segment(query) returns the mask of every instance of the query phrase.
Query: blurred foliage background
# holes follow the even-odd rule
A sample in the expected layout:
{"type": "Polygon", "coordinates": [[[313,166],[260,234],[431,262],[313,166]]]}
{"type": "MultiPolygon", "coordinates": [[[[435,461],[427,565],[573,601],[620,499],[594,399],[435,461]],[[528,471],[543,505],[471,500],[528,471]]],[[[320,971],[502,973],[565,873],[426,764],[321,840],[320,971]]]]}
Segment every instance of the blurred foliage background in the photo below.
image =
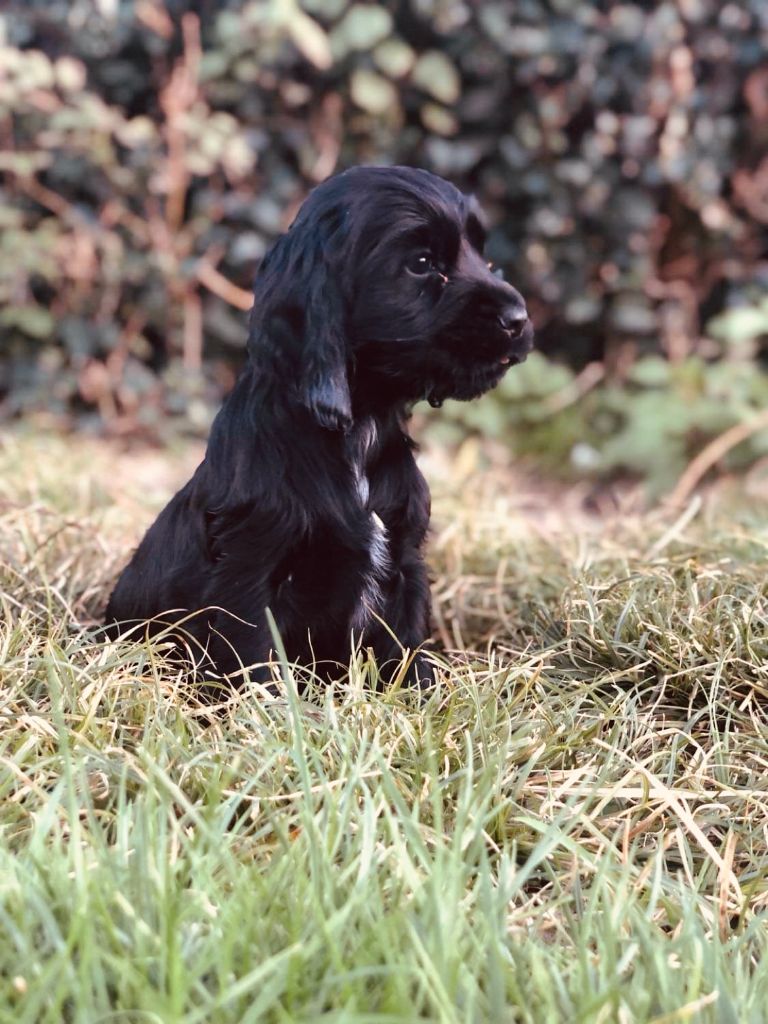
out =
{"type": "Polygon", "coordinates": [[[176,430],[204,433],[244,354],[249,287],[258,261],[314,184],[355,162],[406,163],[427,167],[478,195],[492,226],[488,252],[529,300],[540,350],[480,404],[449,404],[432,424],[437,436],[451,441],[476,430],[546,461],[557,472],[637,475],[664,490],[709,440],[746,422],[741,442],[722,455],[728,465],[748,465],[768,454],[768,430],[748,426],[768,404],[768,7],[763,0],[588,3],[577,0],[395,0],[377,4],[337,0],[31,0],[6,4],[0,19],[0,419],[30,417],[58,427],[161,440],[176,430]]]}

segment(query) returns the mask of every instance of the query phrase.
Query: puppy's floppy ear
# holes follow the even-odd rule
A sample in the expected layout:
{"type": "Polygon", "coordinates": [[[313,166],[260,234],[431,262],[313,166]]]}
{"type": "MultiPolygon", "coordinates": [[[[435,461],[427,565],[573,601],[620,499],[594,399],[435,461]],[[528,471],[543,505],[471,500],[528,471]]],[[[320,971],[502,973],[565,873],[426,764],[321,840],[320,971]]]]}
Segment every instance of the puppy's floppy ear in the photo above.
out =
{"type": "Polygon", "coordinates": [[[304,306],[302,369],[299,385],[300,400],[310,411],[321,426],[330,430],[347,430],[353,421],[347,370],[348,350],[345,325],[346,304],[337,278],[328,262],[334,254],[317,245],[314,252],[308,255],[312,262],[303,278],[304,306]]]}
{"type": "Polygon", "coordinates": [[[299,402],[307,408],[320,426],[330,430],[346,430],[352,423],[351,399],[347,374],[348,349],[345,326],[346,299],[342,291],[345,275],[341,263],[341,234],[338,217],[333,210],[315,211],[311,196],[289,231],[277,241],[265,258],[256,278],[254,310],[251,326],[250,350],[262,368],[270,363],[283,382],[295,380],[299,402]]]}

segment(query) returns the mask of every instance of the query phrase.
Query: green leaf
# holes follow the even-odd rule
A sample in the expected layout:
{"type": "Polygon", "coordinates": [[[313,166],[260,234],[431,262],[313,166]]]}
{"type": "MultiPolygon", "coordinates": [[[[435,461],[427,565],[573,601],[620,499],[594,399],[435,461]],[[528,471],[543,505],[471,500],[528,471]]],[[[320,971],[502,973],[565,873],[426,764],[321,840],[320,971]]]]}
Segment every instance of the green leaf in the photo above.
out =
{"type": "Polygon", "coordinates": [[[416,59],[413,49],[405,42],[397,38],[387,39],[376,47],[373,53],[373,59],[381,71],[393,78],[399,78],[407,74],[412,68],[416,59]]]}
{"type": "Polygon", "coordinates": [[[427,51],[419,57],[412,74],[413,83],[421,88],[436,99],[447,104],[455,103],[459,98],[461,90],[461,82],[459,74],[454,64],[444,53],[434,51],[427,51]]]}
{"type": "Polygon", "coordinates": [[[48,309],[35,305],[11,306],[4,309],[0,315],[0,324],[6,327],[14,327],[30,337],[41,339],[48,337],[53,333],[56,323],[55,319],[48,309]]]}
{"type": "Polygon", "coordinates": [[[728,310],[710,320],[707,326],[708,332],[714,337],[727,343],[735,343],[753,340],[768,332],[768,303],[764,302],[759,305],[750,307],[739,307],[728,310]]]}
{"type": "Polygon", "coordinates": [[[332,65],[332,56],[328,36],[318,23],[298,7],[292,12],[287,22],[288,32],[294,44],[304,57],[320,70],[326,70],[332,65]]]}
{"type": "Polygon", "coordinates": [[[628,375],[628,380],[632,383],[649,388],[660,388],[668,384],[670,380],[670,366],[666,360],[657,356],[650,356],[638,361],[631,369],[628,375]]]}
{"type": "Polygon", "coordinates": [[[397,92],[389,81],[377,73],[364,69],[357,69],[352,74],[350,84],[351,97],[358,106],[372,114],[382,114],[389,109],[397,106],[398,102],[397,92]]]}
{"type": "Polygon", "coordinates": [[[457,133],[459,126],[458,121],[451,112],[444,107],[435,103],[426,103],[421,109],[420,114],[422,122],[429,131],[439,135],[450,136],[457,133]]]}
{"type": "Polygon", "coordinates": [[[369,50],[387,38],[392,29],[392,16],[386,8],[371,4],[354,4],[332,32],[332,44],[335,53],[342,55],[349,51],[358,51],[369,50]]]}

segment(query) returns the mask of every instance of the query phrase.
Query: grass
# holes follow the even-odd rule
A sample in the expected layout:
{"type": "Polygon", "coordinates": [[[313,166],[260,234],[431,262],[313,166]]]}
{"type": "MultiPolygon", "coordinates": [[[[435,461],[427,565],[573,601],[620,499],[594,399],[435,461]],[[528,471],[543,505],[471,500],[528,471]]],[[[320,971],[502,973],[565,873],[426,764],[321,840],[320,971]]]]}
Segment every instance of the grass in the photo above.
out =
{"type": "Polygon", "coordinates": [[[471,451],[458,458],[460,476],[436,490],[433,545],[437,636],[448,648],[440,683],[426,701],[396,687],[377,694],[369,686],[374,667],[360,658],[337,688],[296,695],[296,670],[284,664],[281,697],[246,690],[211,716],[164,661],[161,645],[101,643],[92,628],[115,573],[150,517],[187,469],[190,456],[129,458],[91,443],[11,436],[0,447],[0,1024],[327,1022],[710,1022],[764,1022],[768,1003],[768,714],[768,644],[765,558],[768,530],[753,506],[720,499],[676,517],[663,512],[587,517],[573,495],[523,487],[519,478],[491,469],[477,475],[471,451]]]}

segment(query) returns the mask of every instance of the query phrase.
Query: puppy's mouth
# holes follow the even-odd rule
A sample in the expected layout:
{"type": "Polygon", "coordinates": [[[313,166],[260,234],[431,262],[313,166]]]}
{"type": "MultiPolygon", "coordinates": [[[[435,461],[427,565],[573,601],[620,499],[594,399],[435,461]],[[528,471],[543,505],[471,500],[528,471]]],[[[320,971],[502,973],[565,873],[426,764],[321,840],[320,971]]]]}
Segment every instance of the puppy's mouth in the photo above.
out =
{"type": "Polygon", "coordinates": [[[433,406],[440,404],[443,398],[448,397],[465,400],[476,398],[497,386],[505,375],[512,367],[523,363],[532,349],[534,332],[529,320],[521,331],[513,332],[495,330],[487,333],[482,332],[482,341],[489,347],[493,345],[497,352],[488,351],[477,353],[471,361],[461,360],[461,369],[453,376],[452,385],[444,391],[436,388],[427,396],[433,406]]]}
{"type": "Polygon", "coordinates": [[[522,352],[522,353],[504,356],[498,360],[498,365],[503,367],[517,365],[524,362],[527,358],[528,352],[522,352]]]}
{"type": "Polygon", "coordinates": [[[513,349],[507,351],[500,355],[494,356],[487,360],[484,360],[484,367],[490,368],[504,372],[512,367],[519,365],[525,362],[532,348],[532,343],[526,339],[524,342],[521,338],[513,349]]]}
{"type": "Polygon", "coordinates": [[[499,332],[508,346],[507,351],[497,358],[497,363],[501,366],[513,366],[524,362],[533,346],[533,328],[530,320],[526,319],[524,323],[518,325],[511,329],[503,329],[499,332]]]}
{"type": "MultiPolygon", "coordinates": [[[[465,380],[466,393],[471,397],[476,397],[496,387],[508,371],[524,362],[534,344],[534,329],[528,321],[520,332],[496,332],[495,341],[503,349],[500,354],[498,347],[496,354],[487,353],[481,360],[476,361],[465,380]]],[[[457,396],[464,399],[465,393],[457,396]]]]}

